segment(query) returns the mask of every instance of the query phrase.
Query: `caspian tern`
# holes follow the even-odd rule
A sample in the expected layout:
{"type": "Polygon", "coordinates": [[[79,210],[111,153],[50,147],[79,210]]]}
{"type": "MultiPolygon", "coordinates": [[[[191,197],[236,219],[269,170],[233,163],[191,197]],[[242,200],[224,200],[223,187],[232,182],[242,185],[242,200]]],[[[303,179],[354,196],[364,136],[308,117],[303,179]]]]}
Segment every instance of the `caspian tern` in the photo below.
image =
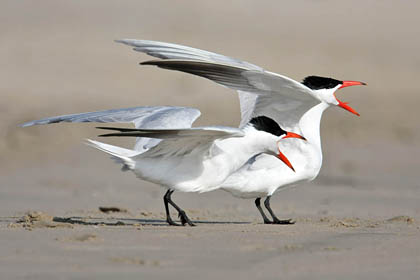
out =
{"type": "Polygon", "coordinates": [[[162,59],[158,60],[142,62],[141,65],[154,65],[164,69],[177,70],[206,78],[229,88],[236,90],[239,94],[241,114],[241,128],[254,116],[266,116],[273,119],[283,128],[301,134],[309,141],[280,142],[281,150],[285,152],[294,164],[296,173],[275,161],[272,156],[264,154],[254,156],[236,172],[231,175],[222,183],[221,188],[240,198],[256,198],[255,203],[266,224],[291,224],[292,220],[281,220],[276,217],[270,206],[270,198],[276,191],[303,181],[312,181],[318,174],[322,164],[322,154],[320,134],[320,123],[323,112],[330,106],[338,106],[354,114],[360,116],[357,112],[347,104],[336,98],[335,92],[339,89],[356,85],[365,85],[365,83],[356,81],[342,81],[330,78],[315,76],[306,77],[301,83],[282,75],[267,71],[260,67],[250,63],[218,54],[185,46],[168,43],[143,40],[125,39],[116,41],[133,47],[134,50],[162,59]],[[261,197],[266,197],[265,205],[273,220],[271,221],[266,217],[260,205],[261,197]]]}
{"type": "Polygon", "coordinates": [[[182,225],[188,224],[192,226],[193,224],[183,210],[171,200],[171,196],[174,191],[190,192],[206,192],[216,189],[232,173],[242,166],[254,155],[264,153],[274,155],[285,163],[289,168],[293,169],[292,165],[280,150],[278,144],[281,139],[290,138],[304,138],[298,134],[284,131],[274,120],[264,116],[252,118],[243,128],[237,128],[213,126],[188,128],[200,114],[199,110],[193,108],[175,107],[137,107],[131,108],[94,112],[53,117],[24,123],[23,127],[41,124],[46,124],[62,122],[131,122],[135,124],[136,129],[109,127],[97,127],[101,129],[117,131],[113,133],[105,134],[99,136],[107,137],[112,136],[139,137],[134,150],[119,147],[88,139],[88,144],[93,147],[112,155],[117,162],[123,164],[123,170],[131,170],[140,178],[163,186],[168,189],[164,197],[164,202],[167,218],[167,222],[171,225],[179,225],[170,218],[168,203],[172,205],[178,212],[182,225]]]}

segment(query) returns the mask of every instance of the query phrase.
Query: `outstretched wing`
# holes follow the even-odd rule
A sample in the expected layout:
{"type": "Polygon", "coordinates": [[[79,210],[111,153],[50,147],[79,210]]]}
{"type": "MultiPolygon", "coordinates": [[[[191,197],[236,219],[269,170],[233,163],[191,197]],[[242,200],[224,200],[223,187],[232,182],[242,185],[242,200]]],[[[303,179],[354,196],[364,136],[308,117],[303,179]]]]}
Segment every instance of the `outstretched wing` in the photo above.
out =
{"type": "Polygon", "coordinates": [[[186,46],[170,43],[146,40],[126,39],[120,40],[115,40],[115,42],[122,43],[133,47],[133,50],[145,53],[151,56],[163,59],[185,59],[205,61],[226,64],[243,68],[262,71],[263,69],[260,67],[244,61],[218,54],[186,46]]]}
{"type": "Polygon", "coordinates": [[[312,90],[302,84],[287,77],[267,71],[260,67],[249,63],[217,54],[201,50],[179,45],[159,42],[140,40],[119,40],[118,42],[133,46],[136,51],[144,52],[155,57],[161,58],[164,60],[148,61],[141,64],[146,65],[154,65],[166,69],[176,70],[207,78],[220,84],[238,91],[241,105],[241,127],[245,125],[253,116],[265,115],[275,120],[285,129],[293,130],[304,113],[319,102],[312,90]]]}
{"type": "Polygon", "coordinates": [[[157,60],[141,63],[145,65],[154,65],[166,69],[176,70],[189,73],[209,79],[227,87],[250,94],[257,95],[254,100],[244,106],[244,102],[248,102],[248,99],[245,101],[242,93],[240,96],[241,107],[244,119],[241,122],[241,126],[245,125],[251,117],[264,115],[274,119],[285,129],[290,129],[294,127],[304,113],[319,102],[313,95],[312,91],[302,84],[283,76],[271,72],[251,70],[234,66],[204,61],[186,60],[157,60]],[[248,113],[243,112],[248,110],[248,113]]]}
{"type": "Polygon", "coordinates": [[[151,138],[162,139],[160,143],[142,154],[142,157],[153,157],[173,155],[177,155],[179,156],[194,153],[199,153],[202,155],[208,152],[212,146],[215,140],[233,137],[243,137],[244,133],[241,129],[218,126],[210,126],[206,127],[201,127],[181,129],[133,129],[110,127],[97,127],[100,129],[119,131],[118,132],[99,135],[102,137],[147,137],[151,138]]]}
{"type": "Polygon", "coordinates": [[[100,135],[102,137],[116,136],[145,137],[161,139],[183,138],[194,137],[214,138],[237,137],[241,137],[245,135],[241,129],[219,126],[207,126],[205,127],[201,127],[178,129],[145,129],[141,128],[139,129],[111,127],[96,127],[99,129],[108,130],[119,131],[119,133],[112,133],[100,135]]]}
{"type": "MultiPolygon", "coordinates": [[[[136,128],[174,128],[189,128],[192,124],[201,114],[199,110],[194,108],[182,107],[158,106],[154,107],[138,107],[100,111],[76,114],[58,116],[27,122],[21,125],[24,127],[43,124],[47,124],[65,122],[87,122],[110,123],[118,122],[119,123],[133,123],[136,128]]],[[[134,149],[141,152],[157,144],[161,140],[146,138],[137,138],[136,144],[134,149]]]]}

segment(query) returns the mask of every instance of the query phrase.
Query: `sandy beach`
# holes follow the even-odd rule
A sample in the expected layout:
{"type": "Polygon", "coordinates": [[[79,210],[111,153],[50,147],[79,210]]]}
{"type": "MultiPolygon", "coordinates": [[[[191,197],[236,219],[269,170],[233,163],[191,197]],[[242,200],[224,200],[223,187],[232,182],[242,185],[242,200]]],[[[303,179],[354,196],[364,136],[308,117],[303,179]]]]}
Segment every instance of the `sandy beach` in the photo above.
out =
{"type": "MultiPolygon", "coordinates": [[[[162,1],[97,1],[39,2],[6,0],[0,11],[0,60],[0,230],[0,279],[355,279],[418,279],[420,272],[420,114],[418,110],[420,86],[417,81],[420,71],[419,2],[355,1],[345,3],[330,1],[297,1],[290,3],[279,1],[184,2],[162,1]],[[85,138],[97,139],[96,124],[60,124],[22,128],[17,125],[26,121],[57,115],[136,106],[157,105],[191,106],[200,109],[202,114],[196,125],[215,124],[237,126],[240,119],[238,100],[234,92],[203,79],[186,74],[137,65],[150,58],[112,41],[121,38],[150,39],[184,44],[242,59],[298,80],[312,74],[368,82],[368,87],[349,88],[337,93],[342,100],[350,103],[362,116],[357,117],[339,108],[330,108],[324,115],[321,127],[324,160],[321,172],[315,180],[278,193],[272,198],[272,207],[280,218],[294,218],[295,225],[264,225],[252,200],[237,199],[222,191],[201,194],[175,193],[172,199],[186,210],[197,227],[170,227],[166,225],[162,198],[165,190],[153,184],[139,180],[132,173],[124,172],[107,156],[85,145],[85,138]],[[114,207],[117,212],[102,212],[99,207],[114,207]]],[[[112,139],[106,142],[128,147],[134,144],[132,140],[112,139]]]]}

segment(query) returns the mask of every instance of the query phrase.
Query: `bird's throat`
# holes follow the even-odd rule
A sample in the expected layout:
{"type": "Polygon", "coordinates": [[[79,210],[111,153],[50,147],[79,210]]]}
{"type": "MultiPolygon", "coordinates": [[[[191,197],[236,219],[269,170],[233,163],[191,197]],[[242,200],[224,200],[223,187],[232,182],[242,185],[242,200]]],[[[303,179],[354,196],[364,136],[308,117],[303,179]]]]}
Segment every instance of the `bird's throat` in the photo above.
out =
{"type": "Polygon", "coordinates": [[[321,151],[320,125],[323,113],[329,106],[329,104],[322,102],[317,105],[313,107],[304,114],[299,122],[299,126],[302,134],[307,140],[310,143],[316,146],[321,151]]]}

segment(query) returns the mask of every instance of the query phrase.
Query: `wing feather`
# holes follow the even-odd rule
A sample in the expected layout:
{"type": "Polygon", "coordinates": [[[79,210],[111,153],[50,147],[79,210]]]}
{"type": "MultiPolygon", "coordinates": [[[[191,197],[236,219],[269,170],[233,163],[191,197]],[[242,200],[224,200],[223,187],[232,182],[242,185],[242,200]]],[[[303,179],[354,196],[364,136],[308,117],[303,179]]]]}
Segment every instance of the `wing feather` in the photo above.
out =
{"type": "Polygon", "coordinates": [[[162,42],[146,40],[126,39],[116,40],[116,42],[125,44],[134,47],[133,50],[145,53],[151,56],[163,59],[186,59],[207,61],[212,62],[233,65],[231,66],[243,67],[250,70],[263,70],[262,68],[256,65],[240,60],[215,53],[190,47],[171,43],[162,42]]]}
{"type": "Polygon", "coordinates": [[[271,72],[250,70],[230,65],[218,64],[210,62],[186,60],[155,60],[142,63],[148,65],[155,65],[162,68],[180,71],[189,73],[209,79],[215,82],[238,91],[241,105],[241,127],[245,126],[248,121],[253,117],[263,115],[273,118],[284,129],[294,130],[303,114],[312,107],[321,102],[314,95],[313,91],[302,84],[291,79],[271,72]]]}
{"type": "Polygon", "coordinates": [[[241,109],[241,128],[254,116],[265,115],[277,121],[284,129],[297,130],[299,120],[305,112],[320,102],[314,92],[301,83],[287,77],[267,71],[256,65],[233,58],[202,50],[180,45],[168,43],[144,40],[125,39],[116,41],[131,46],[136,50],[164,60],[148,62],[143,64],[155,65],[166,69],[177,70],[207,78],[227,87],[238,90],[241,109]]]}
{"type": "Polygon", "coordinates": [[[115,130],[121,132],[102,135],[106,137],[110,136],[141,137],[148,137],[152,138],[163,139],[160,143],[141,154],[142,157],[180,156],[184,156],[188,154],[196,153],[202,155],[209,152],[215,141],[219,139],[223,139],[233,137],[243,137],[245,133],[241,130],[242,129],[218,126],[220,127],[201,127],[186,129],[132,129],[108,127],[98,127],[101,129],[115,130]]]}
{"type": "MultiPolygon", "coordinates": [[[[64,122],[74,122],[78,123],[83,122],[114,123],[114,122],[123,123],[133,123],[136,128],[169,128],[173,127],[182,128],[189,128],[193,123],[201,114],[199,110],[194,108],[162,106],[149,107],[143,106],[145,107],[136,107],[101,111],[66,115],[53,117],[27,122],[20,126],[26,127],[36,125],[57,123],[64,122]]],[[[138,151],[144,151],[160,142],[160,140],[141,137],[136,139],[136,143],[134,149],[138,151]]]]}
{"type": "Polygon", "coordinates": [[[109,136],[114,136],[145,137],[161,139],[166,139],[193,138],[198,138],[198,137],[211,139],[210,141],[213,139],[231,137],[240,137],[244,136],[244,132],[240,129],[228,127],[216,126],[208,126],[206,127],[200,127],[180,129],[132,129],[128,128],[108,127],[96,127],[99,129],[119,131],[119,133],[113,133],[101,135],[106,137],[109,136]]]}
{"type": "Polygon", "coordinates": [[[75,123],[86,122],[111,123],[115,122],[122,123],[134,123],[136,127],[143,127],[154,120],[153,126],[164,126],[170,117],[171,122],[170,126],[176,126],[181,127],[187,125],[191,126],[191,123],[199,117],[201,113],[198,109],[185,107],[155,106],[148,107],[146,106],[143,107],[134,107],[130,108],[116,109],[92,112],[66,115],[46,118],[27,122],[21,125],[23,127],[64,122],[77,122],[75,123]]]}

